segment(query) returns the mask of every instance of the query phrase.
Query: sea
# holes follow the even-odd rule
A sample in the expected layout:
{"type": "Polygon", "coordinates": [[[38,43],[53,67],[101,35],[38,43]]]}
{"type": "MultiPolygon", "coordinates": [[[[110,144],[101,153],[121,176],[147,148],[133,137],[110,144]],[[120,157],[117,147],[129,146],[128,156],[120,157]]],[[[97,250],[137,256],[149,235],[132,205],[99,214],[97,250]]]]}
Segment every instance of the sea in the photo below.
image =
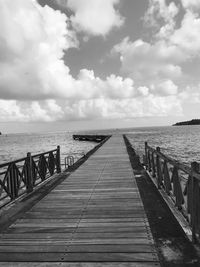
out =
{"type": "Polygon", "coordinates": [[[137,128],[117,129],[84,131],[80,132],[67,132],[33,133],[2,134],[0,137],[0,164],[21,158],[26,156],[27,152],[31,152],[33,155],[39,153],[55,149],[59,144],[61,148],[61,160],[64,165],[64,159],[69,155],[74,155],[77,159],[97,145],[93,142],[74,141],[72,137],[75,134],[126,134],[134,148],[141,158],[144,153],[144,142],[147,141],[150,146],[156,148],[158,145],[163,153],[179,161],[189,165],[193,161],[200,162],[200,125],[194,125],[192,126],[177,126],[155,127],[145,127],[137,128]]]}

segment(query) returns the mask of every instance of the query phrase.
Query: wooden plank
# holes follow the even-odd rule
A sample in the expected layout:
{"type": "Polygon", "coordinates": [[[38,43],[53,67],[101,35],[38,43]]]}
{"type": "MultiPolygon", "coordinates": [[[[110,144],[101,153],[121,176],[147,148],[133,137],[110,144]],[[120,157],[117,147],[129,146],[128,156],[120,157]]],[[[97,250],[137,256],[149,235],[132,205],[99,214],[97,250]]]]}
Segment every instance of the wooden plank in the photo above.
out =
{"type": "Polygon", "coordinates": [[[29,245],[25,246],[23,245],[19,245],[15,246],[11,244],[12,245],[4,245],[0,246],[0,252],[11,252],[9,251],[16,252],[66,252],[66,250],[69,252],[77,252],[81,253],[86,252],[106,252],[104,253],[111,252],[115,253],[120,252],[124,252],[128,253],[133,252],[131,253],[138,252],[142,252],[146,253],[148,252],[152,252],[152,246],[147,244],[133,244],[125,245],[127,244],[121,245],[109,245],[111,244],[103,245],[88,245],[90,244],[82,245],[71,245],[67,247],[62,245],[54,245],[56,244],[45,246],[47,245],[39,245],[35,246],[29,245]]]}
{"type": "Polygon", "coordinates": [[[120,252],[114,253],[72,253],[68,252],[64,257],[64,261],[75,261],[79,262],[90,261],[96,261],[103,262],[107,261],[107,262],[111,261],[128,262],[135,262],[133,261],[140,262],[147,262],[145,261],[152,262],[158,262],[158,260],[157,255],[155,255],[152,253],[136,253],[138,252],[132,253],[124,253],[120,252]]]}
{"type": "MultiPolygon", "coordinates": [[[[113,231],[115,232],[82,232],[74,233],[75,232],[67,233],[57,232],[51,233],[47,232],[45,234],[44,232],[38,233],[23,233],[23,240],[35,240],[33,239],[40,240],[67,240],[65,241],[71,240],[72,236],[71,234],[73,233],[73,241],[74,240],[91,239],[89,240],[98,239],[104,239],[109,240],[110,238],[113,239],[118,239],[125,238],[129,239],[140,238],[145,238],[147,234],[146,233],[145,231],[140,232],[134,231],[136,232],[119,232],[113,231]]],[[[6,240],[10,240],[14,241],[15,240],[21,240],[21,233],[15,234],[17,233],[9,233],[11,234],[6,234],[3,236],[1,236],[4,240],[6,243],[6,240]]]]}
{"type": "Polygon", "coordinates": [[[20,261],[22,262],[27,261],[31,261],[46,262],[48,257],[48,261],[57,262],[57,261],[72,262],[97,262],[95,261],[102,262],[116,261],[119,262],[158,262],[158,260],[157,256],[152,253],[97,253],[62,253],[47,253],[41,252],[43,253],[37,252],[22,253],[16,252],[8,252],[6,253],[0,253],[0,260],[3,261],[20,261]]]}
{"type": "Polygon", "coordinates": [[[44,263],[38,262],[13,262],[1,262],[1,267],[14,267],[12,266],[19,267],[64,267],[158,267],[159,265],[159,263],[153,262],[142,262],[144,263],[138,262],[124,262],[126,263],[120,262],[92,262],[78,263],[72,262],[68,263],[56,262],[53,263],[49,262],[44,263]]]}

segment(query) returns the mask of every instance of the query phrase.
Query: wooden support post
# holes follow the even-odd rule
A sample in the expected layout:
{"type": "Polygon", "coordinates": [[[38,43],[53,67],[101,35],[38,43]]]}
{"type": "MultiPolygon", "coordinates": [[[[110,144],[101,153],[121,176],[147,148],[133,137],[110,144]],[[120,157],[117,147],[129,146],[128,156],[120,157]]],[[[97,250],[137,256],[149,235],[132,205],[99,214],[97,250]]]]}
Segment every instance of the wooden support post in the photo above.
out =
{"type": "Polygon", "coordinates": [[[170,192],[172,189],[170,178],[169,173],[167,162],[165,159],[163,166],[163,177],[165,189],[165,191],[169,196],[170,194],[170,192]]]}
{"type": "Polygon", "coordinates": [[[156,167],[157,179],[157,183],[158,189],[161,189],[162,177],[161,164],[160,166],[161,162],[160,164],[160,158],[158,154],[159,152],[160,154],[160,147],[157,147],[156,150],[158,152],[156,156],[156,167]]]}
{"type": "Polygon", "coordinates": [[[147,153],[148,169],[150,173],[152,170],[151,157],[151,153],[149,149],[147,153]]]}
{"type": "Polygon", "coordinates": [[[18,190],[17,183],[18,183],[17,179],[18,179],[15,168],[15,164],[10,164],[8,168],[9,172],[8,170],[8,179],[7,177],[8,188],[10,195],[11,200],[13,200],[17,198],[18,194],[18,190]]]}
{"type": "Polygon", "coordinates": [[[60,155],[60,146],[57,146],[56,161],[56,165],[57,173],[60,173],[61,172],[61,168],[60,155]]]}
{"type": "Polygon", "coordinates": [[[191,174],[192,184],[192,205],[191,214],[192,232],[192,239],[193,243],[196,243],[197,241],[196,237],[197,229],[198,215],[197,204],[198,204],[197,202],[199,198],[198,193],[199,193],[198,186],[198,182],[194,176],[193,177],[193,172],[198,172],[198,163],[196,162],[192,162],[191,164],[192,176],[191,174]]]}
{"type": "Polygon", "coordinates": [[[154,156],[154,152],[151,153],[152,169],[152,177],[156,178],[154,177],[156,177],[156,172],[155,163],[154,156]]]}
{"type": "Polygon", "coordinates": [[[12,181],[13,193],[13,198],[14,196],[13,200],[14,199],[18,197],[18,173],[16,168],[17,168],[15,164],[13,164],[13,166],[11,170],[12,181]]]}
{"type": "Polygon", "coordinates": [[[33,178],[32,163],[32,157],[30,152],[28,152],[27,155],[27,193],[29,193],[33,191],[33,178]]]}
{"type": "Polygon", "coordinates": [[[148,160],[147,147],[148,143],[146,141],[145,144],[145,162],[144,163],[147,168],[148,168],[148,160]]]}

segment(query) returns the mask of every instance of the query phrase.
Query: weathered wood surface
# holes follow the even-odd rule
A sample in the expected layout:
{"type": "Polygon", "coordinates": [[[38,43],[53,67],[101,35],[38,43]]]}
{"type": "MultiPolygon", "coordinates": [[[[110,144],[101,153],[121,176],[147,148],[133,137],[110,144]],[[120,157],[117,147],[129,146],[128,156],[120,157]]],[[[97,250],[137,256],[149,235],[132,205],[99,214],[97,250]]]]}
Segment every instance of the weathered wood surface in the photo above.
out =
{"type": "Polygon", "coordinates": [[[77,170],[14,223],[4,233],[0,235],[0,266],[72,266],[76,267],[97,266],[95,267],[105,266],[109,267],[114,266],[130,267],[139,266],[159,266],[158,259],[149,225],[139,193],[122,136],[113,136],[93,155],[77,170]]]}

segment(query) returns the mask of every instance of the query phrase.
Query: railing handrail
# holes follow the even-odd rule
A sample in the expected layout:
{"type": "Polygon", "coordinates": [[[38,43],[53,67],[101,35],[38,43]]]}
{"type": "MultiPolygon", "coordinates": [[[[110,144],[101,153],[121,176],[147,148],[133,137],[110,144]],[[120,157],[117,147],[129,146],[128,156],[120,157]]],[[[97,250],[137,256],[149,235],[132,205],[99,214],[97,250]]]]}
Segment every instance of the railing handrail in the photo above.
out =
{"type": "Polygon", "coordinates": [[[32,154],[32,158],[39,157],[39,156],[48,154],[52,152],[56,152],[58,150],[56,149],[52,150],[51,150],[44,152],[33,155],[32,154]]]}
{"type": "Polygon", "coordinates": [[[0,164],[0,168],[3,168],[11,164],[19,163],[20,162],[26,160],[27,157],[23,157],[25,158],[22,158],[15,160],[7,162],[0,164]]]}
{"type": "MultiPolygon", "coordinates": [[[[15,164],[20,162],[21,161],[27,160],[25,159],[28,157],[22,157],[24,158],[20,158],[15,160],[10,161],[0,164],[0,168],[2,168],[7,166],[11,164],[15,164]]],[[[32,158],[38,157],[42,155],[48,154],[52,152],[56,152],[58,150],[56,149],[52,150],[51,150],[44,152],[32,155],[32,158]]]]}

